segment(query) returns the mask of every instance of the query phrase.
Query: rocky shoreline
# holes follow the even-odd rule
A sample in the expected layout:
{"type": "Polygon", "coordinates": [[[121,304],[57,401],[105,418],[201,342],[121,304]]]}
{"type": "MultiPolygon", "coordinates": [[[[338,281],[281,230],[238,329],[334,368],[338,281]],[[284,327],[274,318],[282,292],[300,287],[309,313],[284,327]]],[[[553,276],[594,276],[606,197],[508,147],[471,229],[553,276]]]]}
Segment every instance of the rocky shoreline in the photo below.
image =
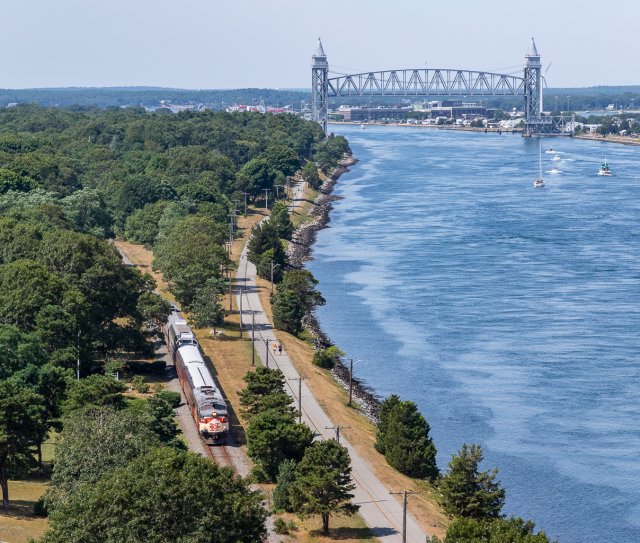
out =
{"type": "MultiPolygon", "coordinates": [[[[313,219],[300,225],[293,234],[287,253],[290,265],[297,268],[302,268],[305,262],[311,260],[312,247],[315,242],[318,231],[328,227],[333,202],[341,198],[331,194],[339,179],[345,172],[349,171],[349,167],[357,163],[357,159],[350,156],[344,158],[329,177],[324,182],[320,188],[320,192],[313,204],[310,214],[313,219]]],[[[365,416],[375,423],[378,418],[381,401],[363,381],[353,378],[353,400],[361,409],[365,416]]],[[[310,313],[304,317],[303,322],[304,327],[310,334],[316,350],[326,348],[333,345],[329,337],[322,329],[314,314],[310,313]]],[[[348,391],[349,385],[349,368],[342,361],[333,368],[332,373],[337,382],[348,391]]]]}

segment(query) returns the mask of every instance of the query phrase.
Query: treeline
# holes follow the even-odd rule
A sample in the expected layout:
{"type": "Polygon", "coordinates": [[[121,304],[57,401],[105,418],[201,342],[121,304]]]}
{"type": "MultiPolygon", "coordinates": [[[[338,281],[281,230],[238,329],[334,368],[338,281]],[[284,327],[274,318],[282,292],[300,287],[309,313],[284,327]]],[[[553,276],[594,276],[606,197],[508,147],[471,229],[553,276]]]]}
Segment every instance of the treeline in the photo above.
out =
{"type": "Polygon", "coordinates": [[[48,107],[104,108],[141,106],[158,107],[165,100],[175,104],[201,104],[213,109],[222,109],[233,104],[258,105],[262,101],[271,106],[282,107],[290,105],[299,110],[302,99],[309,102],[311,93],[303,91],[249,88],[245,89],[215,90],[198,90],[145,87],[107,87],[105,88],[46,88],[24,89],[0,89],[0,107],[5,107],[9,104],[37,104],[48,107]]]}
{"type": "MultiPolygon", "coordinates": [[[[291,405],[291,398],[285,393],[285,378],[280,370],[261,367],[245,375],[246,387],[240,393],[240,401],[244,415],[248,420],[247,435],[247,450],[254,463],[253,474],[258,480],[277,483],[273,493],[273,505],[275,512],[284,511],[298,514],[303,518],[310,515],[318,515],[322,518],[323,533],[328,534],[330,517],[335,514],[354,515],[360,507],[351,503],[353,496],[351,492],[355,487],[350,478],[351,469],[349,452],[335,440],[314,441],[314,434],[307,425],[296,420],[300,414],[291,405]]],[[[283,525],[279,532],[286,533],[286,529],[283,525]]]]}

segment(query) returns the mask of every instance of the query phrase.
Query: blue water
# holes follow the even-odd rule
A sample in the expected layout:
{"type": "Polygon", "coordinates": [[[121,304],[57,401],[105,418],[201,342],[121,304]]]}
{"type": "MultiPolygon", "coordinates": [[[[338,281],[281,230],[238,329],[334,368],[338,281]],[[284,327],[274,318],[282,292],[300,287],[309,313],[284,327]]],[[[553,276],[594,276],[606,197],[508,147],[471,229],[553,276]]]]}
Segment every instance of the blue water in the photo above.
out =
{"type": "MultiPolygon", "coordinates": [[[[316,312],[327,334],[356,362],[355,370],[381,397],[393,393],[416,402],[432,427],[441,470],[463,442],[482,444],[486,467],[499,466],[499,476],[508,493],[505,512],[534,520],[538,527],[564,543],[631,543],[640,541],[640,148],[565,139],[544,140],[542,146],[560,149],[559,175],[544,174],[547,187],[535,190],[531,184],[538,171],[538,139],[409,128],[371,127],[331,127],[347,137],[360,163],[341,178],[334,193],[344,198],[335,203],[329,228],[319,233],[311,269],[328,304],[316,312]],[[610,179],[594,175],[605,153],[616,175],[610,179]]],[[[551,170],[551,155],[543,154],[543,169],[551,170]]]]}

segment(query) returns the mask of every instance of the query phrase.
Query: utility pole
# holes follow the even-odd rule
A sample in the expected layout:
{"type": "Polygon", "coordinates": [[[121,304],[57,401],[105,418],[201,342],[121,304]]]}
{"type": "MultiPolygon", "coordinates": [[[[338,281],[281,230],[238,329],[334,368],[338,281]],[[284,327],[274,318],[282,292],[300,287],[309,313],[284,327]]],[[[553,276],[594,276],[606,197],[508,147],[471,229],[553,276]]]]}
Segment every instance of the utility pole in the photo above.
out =
{"type": "Polygon", "coordinates": [[[336,425],[338,426],[330,427],[325,427],[325,429],[335,430],[335,438],[338,444],[339,442],[340,444],[340,433],[341,429],[347,429],[351,427],[349,426],[344,426],[336,425]]]}
{"type": "Polygon", "coordinates": [[[239,323],[240,337],[242,340],[243,336],[243,332],[242,313],[243,313],[242,306],[242,301],[243,289],[241,286],[239,289],[239,323]]]}
{"type": "Polygon", "coordinates": [[[251,330],[252,340],[252,366],[255,366],[255,314],[252,310],[252,326],[251,330]]]}
{"type": "Polygon", "coordinates": [[[279,190],[277,190],[281,187],[283,187],[283,185],[279,184],[275,185],[274,185],[276,189],[276,199],[279,199],[279,190]]]}
{"type": "Polygon", "coordinates": [[[229,268],[229,278],[228,276],[229,284],[229,311],[231,314],[233,306],[232,301],[232,286],[231,275],[231,271],[229,268]]]}
{"type": "Polygon", "coordinates": [[[408,495],[418,494],[414,491],[409,491],[405,490],[400,492],[390,492],[390,494],[395,495],[403,495],[403,518],[402,539],[402,543],[406,543],[407,539],[406,538],[406,528],[407,506],[408,495]]]}
{"type": "Polygon", "coordinates": [[[248,192],[243,191],[242,193],[244,196],[244,216],[247,217],[247,198],[248,192]]]}
{"type": "Polygon", "coordinates": [[[265,192],[265,210],[268,211],[268,192],[271,190],[269,189],[263,189],[265,192]]]}
{"type": "Polygon", "coordinates": [[[298,403],[299,419],[299,423],[302,423],[302,400],[301,402],[302,396],[302,382],[305,378],[301,376],[297,378],[292,378],[288,380],[294,381],[298,381],[298,403]]]}
{"type": "Polygon", "coordinates": [[[269,342],[273,341],[272,339],[268,338],[266,339],[264,339],[264,341],[266,345],[266,368],[269,368],[269,342]]]}

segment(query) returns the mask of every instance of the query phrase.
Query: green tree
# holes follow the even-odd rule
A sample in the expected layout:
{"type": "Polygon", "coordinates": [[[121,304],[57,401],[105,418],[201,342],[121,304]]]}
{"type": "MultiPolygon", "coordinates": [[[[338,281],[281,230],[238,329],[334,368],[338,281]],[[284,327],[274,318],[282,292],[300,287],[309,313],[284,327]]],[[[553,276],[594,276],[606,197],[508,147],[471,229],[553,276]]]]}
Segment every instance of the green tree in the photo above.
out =
{"type": "Polygon", "coordinates": [[[283,239],[290,240],[294,229],[290,219],[287,205],[282,202],[276,202],[272,209],[270,217],[270,222],[272,222],[276,230],[278,237],[283,239]]]}
{"type": "Polygon", "coordinates": [[[376,440],[375,447],[378,452],[384,454],[385,450],[385,442],[384,438],[388,428],[393,422],[391,415],[393,409],[402,401],[398,395],[392,394],[385,399],[381,404],[380,409],[377,426],[376,440]]]}
{"type": "Polygon", "coordinates": [[[35,333],[23,333],[16,327],[12,325],[0,324],[0,380],[6,379],[29,366],[40,367],[45,364],[48,358],[41,342],[35,333]]]}
{"type": "Polygon", "coordinates": [[[115,380],[112,376],[104,375],[92,375],[78,381],[74,381],[69,387],[67,391],[67,399],[64,403],[64,411],[67,413],[90,406],[98,407],[103,406],[111,406],[115,408],[123,408],[125,403],[123,392],[127,389],[123,382],[115,380]]]}
{"type": "Polygon", "coordinates": [[[227,289],[224,280],[217,278],[211,278],[196,292],[193,302],[189,308],[191,320],[195,326],[199,328],[220,326],[224,320],[224,310],[220,302],[221,297],[227,289]]]}
{"type": "Polygon", "coordinates": [[[535,525],[532,521],[525,521],[520,518],[507,518],[487,519],[457,518],[449,525],[444,543],[474,543],[478,542],[489,543],[551,543],[549,539],[544,532],[534,533],[535,525]]]}
{"type": "Polygon", "coordinates": [[[256,543],[264,540],[266,512],[261,505],[262,495],[252,491],[244,480],[235,476],[230,469],[219,467],[203,457],[187,452],[179,452],[164,448],[155,450],[108,474],[93,485],[85,484],[70,496],[68,501],[50,515],[50,528],[41,543],[120,543],[124,541],[132,543],[158,543],[168,541],[196,543],[256,543]]]}
{"type": "Polygon", "coordinates": [[[115,411],[111,406],[76,411],[65,419],[61,438],[56,447],[51,489],[47,493],[47,505],[53,510],[75,493],[79,486],[84,484],[93,485],[104,475],[110,477],[115,469],[126,465],[134,459],[144,454],[159,443],[157,437],[150,429],[146,421],[136,413],[128,410],[115,411]]]}
{"type": "Polygon", "coordinates": [[[313,161],[308,161],[304,167],[302,171],[302,177],[308,184],[312,189],[317,189],[322,185],[322,181],[318,173],[317,167],[313,161]]]}
{"type": "Polygon", "coordinates": [[[285,273],[283,279],[276,292],[273,307],[274,327],[298,335],[302,329],[302,319],[306,314],[312,312],[318,305],[324,305],[325,300],[315,288],[318,282],[308,270],[292,270],[285,273]]]}
{"type": "Polygon", "coordinates": [[[257,466],[256,473],[269,481],[274,481],[277,475],[280,463],[288,458],[298,461],[302,458],[305,450],[313,441],[313,434],[306,424],[296,423],[294,414],[275,409],[268,409],[253,416],[250,421],[246,432],[249,456],[253,459],[257,466]]]}
{"type": "Polygon", "coordinates": [[[505,492],[496,480],[497,469],[480,472],[478,467],[484,458],[480,445],[470,445],[464,444],[457,456],[453,455],[449,465],[449,470],[438,484],[438,498],[445,512],[449,515],[477,519],[489,519],[499,517],[505,498],[505,492]]]}
{"type": "Polygon", "coordinates": [[[293,460],[284,460],[280,464],[276,481],[276,486],[273,491],[272,497],[273,501],[273,506],[276,511],[294,512],[294,508],[292,500],[292,489],[296,479],[296,469],[297,463],[293,460]]]}
{"type": "Polygon", "coordinates": [[[383,406],[383,430],[378,429],[376,448],[382,452],[390,465],[399,471],[411,477],[434,480],[439,474],[436,462],[436,449],[429,434],[430,427],[419,411],[415,403],[410,401],[397,401],[393,398],[390,403],[394,406],[389,410],[389,404],[383,406]]]}
{"type": "Polygon", "coordinates": [[[273,409],[282,411],[286,413],[294,413],[293,409],[290,407],[291,399],[285,392],[285,380],[284,376],[280,370],[263,367],[259,367],[253,371],[247,372],[243,378],[246,384],[245,388],[239,392],[240,399],[240,403],[246,416],[250,418],[255,415],[268,409],[273,409]]]}
{"type": "Polygon", "coordinates": [[[171,304],[159,295],[154,292],[146,292],[140,294],[137,301],[137,309],[144,327],[147,331],[158,333],[167,320],[171,312],[171,304]]]}
{"type": "Polygon", "coordinates": [[[8,481],[10,474],[32,465],[33,461],[33,449],[37,442],[40,423],[44,409],[42,397],[23,385],[10,381],[0,381],[0,488],[2,489],[3,507],[8,507],[9,503],[8,481]]]}
{"type": "Polygon", "coordinates": [[[303,517],[310,515],[320,515],[322,519],[322,528],[325,535],[329,534],[329,522],[331,515],[337,514],[354,515],[360,507],[350,502],[354,495],[350,493],[355,487],[351,480],[351,471],[350,458],[347,449],[339,444],[334,440],[328,440],[315,443],[305,451],[304,457],[296,467],[296,480],[293,486],[292,493],[296,511],[303,517]]]}

